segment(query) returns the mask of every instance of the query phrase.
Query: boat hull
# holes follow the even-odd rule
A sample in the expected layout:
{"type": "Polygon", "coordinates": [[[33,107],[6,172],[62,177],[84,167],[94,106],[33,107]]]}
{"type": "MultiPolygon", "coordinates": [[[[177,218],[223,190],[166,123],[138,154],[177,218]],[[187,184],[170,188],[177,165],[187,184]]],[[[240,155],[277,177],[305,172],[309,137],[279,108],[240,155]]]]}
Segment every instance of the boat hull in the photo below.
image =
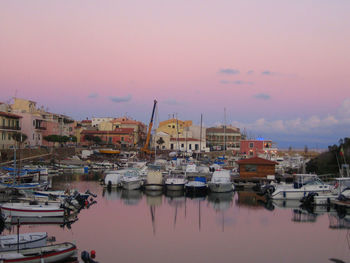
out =
{"type": "Polygon", "coordinates": [[[136,180],[138,181],[123,181],[122,184],[123,189],[128,190],[136,190],[140,188],[141,186],[141,180],[136,180]]]}
{"type": "Polygon", "coordinates": [[[150,191],[162,191],[163,189],[163,185],[161,184],[146,184],[144,185],[145,189],[145,190],[150,191]]]}
{"type": "Polygon", "coordinates": [[[321,190],[317,191],[315,190],[297,189],[284,189],[286,190],[282,190],[276,191],[271,194],[271,198],[274,199],[279,199],[283,200],[284,199],[288,199],[299,200],[304,197],[311,193],[319,193],[317,194],[322,195],[330,192],[328,191],[330,190],[321,190]]]}
{"type": "Polygon", "coordinates": [[[31,206],[33,207],[27,206],[23,207],[17,206],[5,205],[1,207],[1,212],[2,214],[5,218],[9,216],[14,217],[14,216],[19,217],[60,217],[64,216],[64,214],[65,210],[57,206],[35,205],[31,206]]]}
{"type": "Polygon", "coordinates": [[[166,190],[171,191],[183,191],[185,186],[184,182],[183,184],[166,184],[165,187],[166,185],[166,190]]]}

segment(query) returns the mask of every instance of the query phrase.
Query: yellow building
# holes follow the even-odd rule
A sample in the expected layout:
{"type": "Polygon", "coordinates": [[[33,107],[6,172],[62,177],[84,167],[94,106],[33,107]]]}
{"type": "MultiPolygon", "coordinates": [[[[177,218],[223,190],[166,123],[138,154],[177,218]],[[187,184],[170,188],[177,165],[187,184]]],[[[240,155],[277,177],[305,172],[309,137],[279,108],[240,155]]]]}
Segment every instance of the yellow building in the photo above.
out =
{"type": "Polygon", "coordinates": [[[24,99],[16,98],[14,98],[14,101],[11,107],[14,112],[38,113],[37,112],[36,102],[24,99]]]}
{"type": "Polygon", "coordinates": [[[7,149],[14,146],[15,145],[15,141],[13,138],[13,134],[21,131],[20,124],[20,120],[21,116],[11,113],[6,110],[2,111],[2,107],[0,107],[0,149],[7,149]]]}
{"type": "Polygon", "coordinates": [[[192,121],[190,120],[183,121],[174,118],[160,122],[158,127],[156,131],[159,132],[163,132],[168,134],[171,136],[177,136],[177,132],[180,135],[182,135],[184,131],[184,128],[192,126],[192,121]]]}

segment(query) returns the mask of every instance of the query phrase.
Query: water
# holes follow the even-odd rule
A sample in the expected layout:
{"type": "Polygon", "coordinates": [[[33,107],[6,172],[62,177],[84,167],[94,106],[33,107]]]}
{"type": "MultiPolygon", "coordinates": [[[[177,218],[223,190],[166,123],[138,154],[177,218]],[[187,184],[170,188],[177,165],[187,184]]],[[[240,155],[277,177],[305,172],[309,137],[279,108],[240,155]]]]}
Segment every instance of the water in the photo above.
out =
{"type": "MultiPolygon", "coordinates": [[[[200,198],[186,198],[180,194],[169,196],[161,195],[153,196],[137,191],[130,192],[119,190],[105,191],[94,178],[83,176],[63,176],[54,178],[53,184],[55,188],[64,189],[68,186],[83,191],[89,190],[98,194],[97,203],[89,208],[81,211],[78,221],[72,224],[70,229],[56,225],[22,225],[19,232],[46,231],[59,242],[68,241],[75,241],[80,252],[84,250],[95,250],[98,262],[163,262],[300,262],[330,262],[334,259],[350,262],[350,215],[347,215],[347,221],[338,217],[336,211],[311,213],[300,210],[297,203],[290,202],[277,204],[281,207],[266,205],[262,198],[251,192],[239,192],[227,194],[213,194],[200,198]]],[[[17,233],[15,228],[11,230],[5,230],[2,234],[17,233]]]]}

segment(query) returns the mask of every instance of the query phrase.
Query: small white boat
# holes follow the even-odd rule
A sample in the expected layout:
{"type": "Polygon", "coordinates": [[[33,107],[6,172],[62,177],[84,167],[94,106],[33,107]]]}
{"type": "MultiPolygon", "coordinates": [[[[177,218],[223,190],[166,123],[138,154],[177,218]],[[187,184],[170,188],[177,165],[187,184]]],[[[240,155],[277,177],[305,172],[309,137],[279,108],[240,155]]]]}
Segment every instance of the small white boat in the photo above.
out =
{"type": "Polygon", "coordinates": [[[31,248],[46,246],[48,234],[45,232],[36,232],[32,233],[25,233],[17,235],[10,235],[0,236],[0,252],[3,251],[20,249],[31,248]]]}
{"type": "Polygon", "coordinates": [[[5,263],[12,262],[40,263],[44,262],[46,263],[55,262],[59,262],[74,256],[76,256],[77,250],[76,246],[73,244],[68,242],[64,242],[64,243],[34,248],[21,249],[17,252],[18,251],[6,251],[0,252],[0,261],[5,263]]]}
{"type": "Polygon", "coordinates": [[[179,191],[184,190],[185,185],[187,182],[187,180],[183,175],[179,174],[180,175],[169,177],[171,178],[167,178],[165,182],[166,190],[173,191],[179,191]]]}
{"type": "Polygon", "coordinates": [[[208,182],[208,186],[210,190],[210,191],[215,192],[221,193],[225,192],[229,192],[234,190],[234,186],[232,182],[231,181],[230,171],[226,170],[218,170],[214,172],[212,176],[211,181],[208,182]]]}
{"type": "Polygon", "coordinates": [[[203,177],[196,177],[194,181],[189,181],[189,182],[185,184],[185,189],[187,193],[194,194],[206,194],[207,188],[207,186],[205,180],[207,180],[203,177]]]}
{"type": "Polygon", "coordinates": [[[161,172],[159,171],[149,171],[147,174],[146,182],[144,186],[147,191],[162,191],[163,187],[163,177],[161,172]]]}
{"type": "Polygon", "coordinates": [[[4,217],[5,218],[9,216],[26,217],[57,217],[64,216],[64,214],[65,210],[59,206],[61,205],[52,203],[48,204],[41,204],[19,203],[5,203],[1,205],[1,212],[4,217]]]}
{"type": "Polygon", "coordinates": [[[308,195],[308,194],[313,192],[319,194],[329,193],[331,190],[331,186],[326,184],[320,180],[318,176],[314,174],[296,174],[295,177],[294,184],[285,184],[269,185],[265,190],[267,193],[269,198],[276,199],[294,199],[299,200],[303,197],[308,195]]]}
{"type": "Polygon", "coordinates": [[[140,188],[142,183],[142,179],[141,178],[137,173],[138,172],[126,172],[121,180],[123,189],[128,190],[135,190],[140,188]]]}

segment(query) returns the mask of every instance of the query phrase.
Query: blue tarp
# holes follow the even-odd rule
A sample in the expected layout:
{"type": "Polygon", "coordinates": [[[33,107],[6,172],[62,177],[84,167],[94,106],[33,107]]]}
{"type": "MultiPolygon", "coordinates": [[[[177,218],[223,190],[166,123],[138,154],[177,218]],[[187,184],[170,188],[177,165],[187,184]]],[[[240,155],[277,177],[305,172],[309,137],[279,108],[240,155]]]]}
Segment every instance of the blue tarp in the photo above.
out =
{"type": "Polygon", "coordinates": [[[197,181],[201,182],[206,183],[206,178],[204,177],[195,177],[194,181],[197,181]]]}

